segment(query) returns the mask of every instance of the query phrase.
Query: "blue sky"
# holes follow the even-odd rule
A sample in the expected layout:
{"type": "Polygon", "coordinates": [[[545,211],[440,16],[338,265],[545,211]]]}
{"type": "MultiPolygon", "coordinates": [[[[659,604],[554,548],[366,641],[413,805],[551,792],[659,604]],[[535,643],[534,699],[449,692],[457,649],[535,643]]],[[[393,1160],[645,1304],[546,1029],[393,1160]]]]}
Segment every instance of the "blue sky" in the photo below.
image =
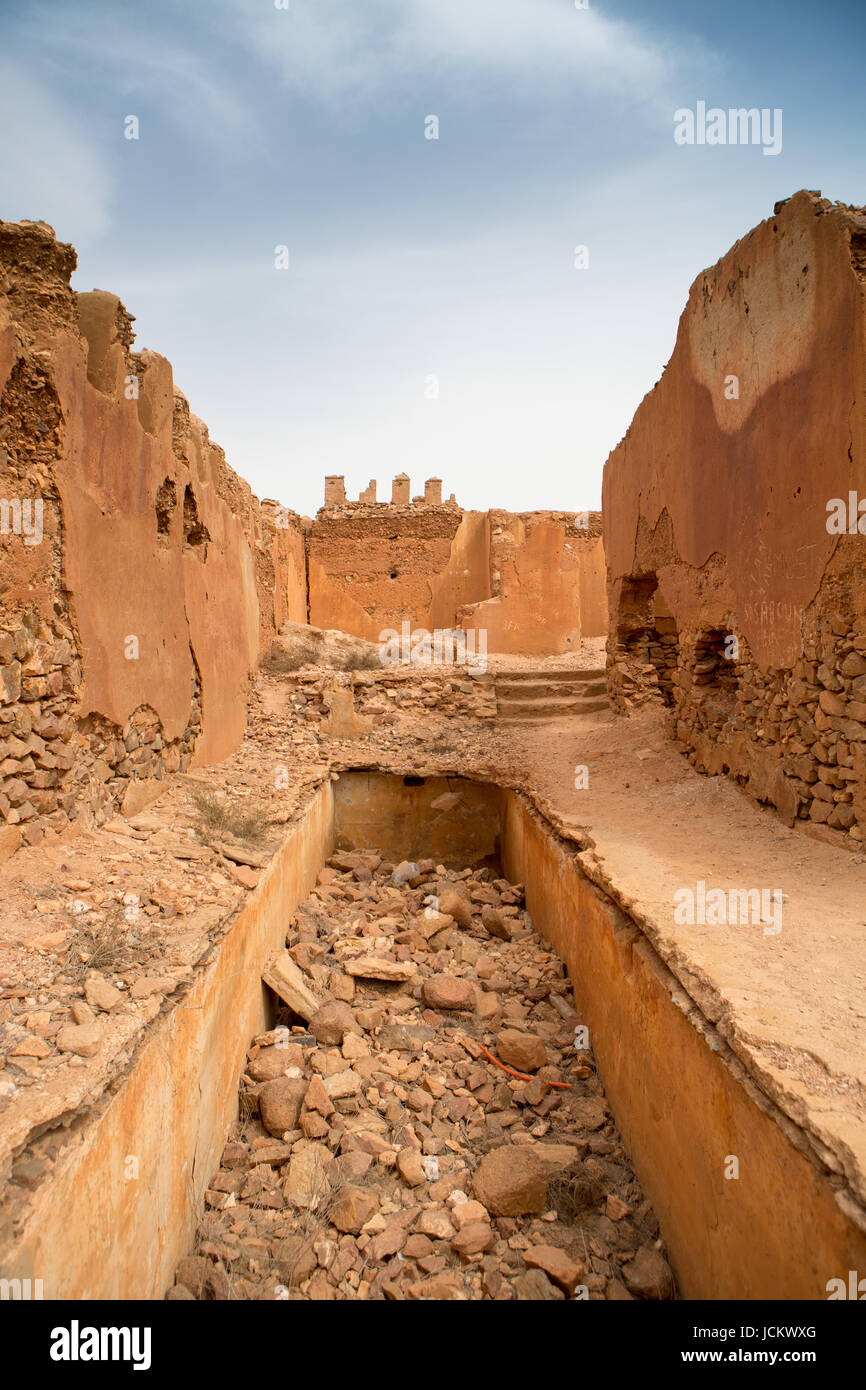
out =
{"type": "Polygon", "coordinates": [[[321,503],[323,475],[344,472],[351,497],[374,476],[386,498],[394,473],[408,471],[415,491],[433,474],[467,507],[582,509],[599,505],[602,466],[667,361],[690,282],[784,197],[802,186],[848,202],[865,202],[866,9],[861,0],[731,0],[730,4],[621,0],[577,10],[573,0],[290,0],[286,10],[267,0],[152,0],[140,7],[104,0],[0,1],[0,217],[44,219],[79,250],[76,289],[112,289],[136,317],[137,342],[171,359],[177,384],[254,490],[311,515],[321,503]],[[759,146],[677,146],[673,112],[697,104],[783,109],[782,153],[767,157],[759,146]],[[140,139],[123,138],[128,115],[138,116],[140,139]],[[439,117],[439,140],[424,139],[428,115],[439,117]],[[274,268],[278,245],[289,246],[289,270],[274,268]],[[574,268],[576,245],[590,249],[587,269],[574,268]]]}

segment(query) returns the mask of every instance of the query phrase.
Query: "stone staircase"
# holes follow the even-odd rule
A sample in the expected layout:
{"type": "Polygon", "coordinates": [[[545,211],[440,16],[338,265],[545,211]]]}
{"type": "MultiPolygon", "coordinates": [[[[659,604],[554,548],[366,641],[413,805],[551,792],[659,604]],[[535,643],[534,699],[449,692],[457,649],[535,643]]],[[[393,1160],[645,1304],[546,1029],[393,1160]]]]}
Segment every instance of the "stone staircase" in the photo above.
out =
{"type": "Polygon", "coordinates": [[[498,721],[506,723],[530,723],[594,713],[609,709],[604,667],[540,672],[531,670],[497,672],[494,679],[498,721]]]}

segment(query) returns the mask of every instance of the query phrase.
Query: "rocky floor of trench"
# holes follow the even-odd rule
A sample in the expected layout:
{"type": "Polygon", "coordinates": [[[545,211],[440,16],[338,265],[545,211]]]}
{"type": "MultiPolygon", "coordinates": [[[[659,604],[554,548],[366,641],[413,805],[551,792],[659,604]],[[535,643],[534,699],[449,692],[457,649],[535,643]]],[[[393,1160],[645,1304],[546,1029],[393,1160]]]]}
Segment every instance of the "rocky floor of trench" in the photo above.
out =
{"type": "Polygon", "coordinates": [[[393,865],[372,852],[334,854],[288,928],[286,953],[272,961],[266,976],[285,1000],[275,1029],[252,1040],[240,1086],[239,1118],[207,1191],[195,1251],[180,1261],[169,1299],[494,1299],[666,1299],[676,1292],[651,1204],[643,1195],[610,1114],[562,963],[533,929],[521,890],[487,867],[454,871],[429,860],[393,865]]]}

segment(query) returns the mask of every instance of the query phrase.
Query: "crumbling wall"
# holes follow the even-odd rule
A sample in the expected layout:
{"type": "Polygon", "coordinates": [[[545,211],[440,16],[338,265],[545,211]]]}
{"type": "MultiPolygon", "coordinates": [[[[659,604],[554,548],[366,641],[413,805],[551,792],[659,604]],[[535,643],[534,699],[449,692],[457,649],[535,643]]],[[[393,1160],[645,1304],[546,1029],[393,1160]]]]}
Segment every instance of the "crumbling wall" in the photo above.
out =
{"type": "Polygon", "coordinates": [[[173,383],[170,363],[153,352],[133,352],[132,319],[116,297],[103,291],[77,295],[68,286],[76,255],[42,223],[0,224],[0,733],[3,757],[0,796],[3,854],[76,816],[102,818],[123,798],[131,781],[221,759],[235,748],[244,730],[248,678],[283,608],[292,609],[290,569],[303,545],[297,525],[272,535],[248,486],[234,474],[173,383]],[[257,587],[269,595],[276,569],[286,590],[262,605],[257,587]]]}
{"type": "Polygon", "coordinates": [[[320,510],[308,536],[310,599],[310,624],[325,628],[337,628],[368,640],[377,641],[381,631],[408,621],[414,626],[428,627],[436,577],[447,569],[453,541],[461,523],[462,512],[454,505],[401,504],[387,505],[352,503],[320,510]]]}
{"type": "Polygon", "coordinates": [[[493,593],[490,569],[490,518],[487,512],[466,511],[462,513],[460,523],[452,542],[447,565],[432,581],[432,600],[426,625],[430,631],[452,629],[457,626],[457,615],[464,606],[486,598],[493,593]]]}
{"type": "Polygon", "coordinates": [[[303,518],[273,500],[267,499],[262,502],[256,534],[256,579],[260,613],[260,655],[265,653],[285,623],[307,623],[308,612],[305,531],[303,518]]]}
{"type": "Polygon", "coordinates": [[[672,707],[676,730],[699,770],[731,774],[791,822],[799,816],[862,841],[866,827],[866,290],[866,215],[802,191],[782,204],[693,284],[669,365],[605,467],[603,509],[611,620],[608,647],[609,693],[620,710],[643,698],[665,699],[672,707]],[[845,506],[845,526],[837,530],[835,499],[845,506]]]}
{"type": "MultiPolygon", "coordinates": [[[[463,512],[452,502],[438,503],[442,484],[436,479],[427,481],[424,499],[387,504],[340,503],[334,479],[329,479],[325,507],[319,512],[307,539],[311,623],[375,641],[384,629],[397,629],[407,620],[414,628],[484,630],[490,652],[553,655],[577,648],[582,636],[600,636],[607,630],[605,572],[600,514],[463,512]]],[[[398,496],[405,495],[409,480],[404,475],[394,481],[398,496]]]]}
{"type": "Polygon", "coordinates": [[[496,509],[490,513],[490,561],[493,596],[461,614],[462,626],[487,629],[488,649],[493,652],[538,655],[558,654],[579,648],[582,637],[599,636],[607,631],[603,549],[600,513],[563,513],[541,512],[512,514],[496,509]]]}
{"type": "Polygon", "coordinates": [[[343,671],[322,670],[279,675],[280,688],[286,690],[288,702],[306,720],[334,737],[356,736],[394,724],[401,713],[423,719],[431,713],[457,719],[476,719],[493,720],[496,716],[496,698],[492,676],[469,673],[452,667],[444,680],[416,668],[388,667],[383,670],[343,671]],[[333,692],[345,692],[349,719],[356,727],[335,728],[335,713],[340,714],[333,692]]]}

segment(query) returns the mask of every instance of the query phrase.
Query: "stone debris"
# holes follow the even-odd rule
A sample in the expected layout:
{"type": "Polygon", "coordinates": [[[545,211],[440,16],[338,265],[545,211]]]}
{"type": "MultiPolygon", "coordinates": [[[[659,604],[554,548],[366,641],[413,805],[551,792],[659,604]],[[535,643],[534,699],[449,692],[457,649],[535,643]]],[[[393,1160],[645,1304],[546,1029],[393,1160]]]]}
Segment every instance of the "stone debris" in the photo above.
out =
{"type": "Polygon", "coordinates": [[[101,1031],[98,1024],[94,1022],[80,1024],[68,1024],[62,1027],[56,1037],[57,1044],[61,1051],[70,1052],[82,1057],[94,1057],[99,1050],[101,1043],[101,1031]]]}
{"type": "Polygon", "coordinates": [[[101,975],[94,971],[87,976],[84,987],[86,1001],[92,1008],[107,1012],[111,1011],[123,1002],[124,998],[123,994],[101,975]]]}
{"type": "Polygon", "coordinates": [[[269,958],[262,975],[262,979],[294,1012],[307,1021],[311,1020],[319,1011],[320,1003],[310,989],[301,971],[286,950],[269,958]]]}
{"type": "Polygon", "coordinates": [[[387,960],[372,956],[365,956],[347,962],[345,968],[347,973],[353,977],[368,980],[378,980],[388,982],[404,982],[414,978],[417,972],[411,963],[402,963],[395,960],[387,960]]]}
{"type": "MultiPolygon", "coordinates": [[[[273,1030],[252,1040],[241,1084],[240,1117],[205,1195],[196,1251],[179,1263],[171,1300],[455,1300],[664,1299],[676,1295],[655,1217],[631,1170],[587,1050],[574,1051],[575,1012],[562,964],[524,919],[521,890],[485,868],[455,871],[427,860],[391,865],[377,855],[333,854],[289,928],[286,950],[270,960],[264,977],[285,1004],[273,1030]],[[503,936],[490,935],[491,914],[509,925],[503,936]],[[447,917],[446,931],[425,932],[431,918],[447,917]]],[[[75,1022],[78,1034],[99,1023],[75,1022]]],[[[95,1008],[102,992],[91,988],[95,1008]]]]}
{"type": "Polygon", "coordinates": [[[472,981],[444,974],[440,974],[425,980],[422,987],[422,999],[432,1009],[452,1011],[473,1011],[476,1005],[476,991],[472,981]]]}

